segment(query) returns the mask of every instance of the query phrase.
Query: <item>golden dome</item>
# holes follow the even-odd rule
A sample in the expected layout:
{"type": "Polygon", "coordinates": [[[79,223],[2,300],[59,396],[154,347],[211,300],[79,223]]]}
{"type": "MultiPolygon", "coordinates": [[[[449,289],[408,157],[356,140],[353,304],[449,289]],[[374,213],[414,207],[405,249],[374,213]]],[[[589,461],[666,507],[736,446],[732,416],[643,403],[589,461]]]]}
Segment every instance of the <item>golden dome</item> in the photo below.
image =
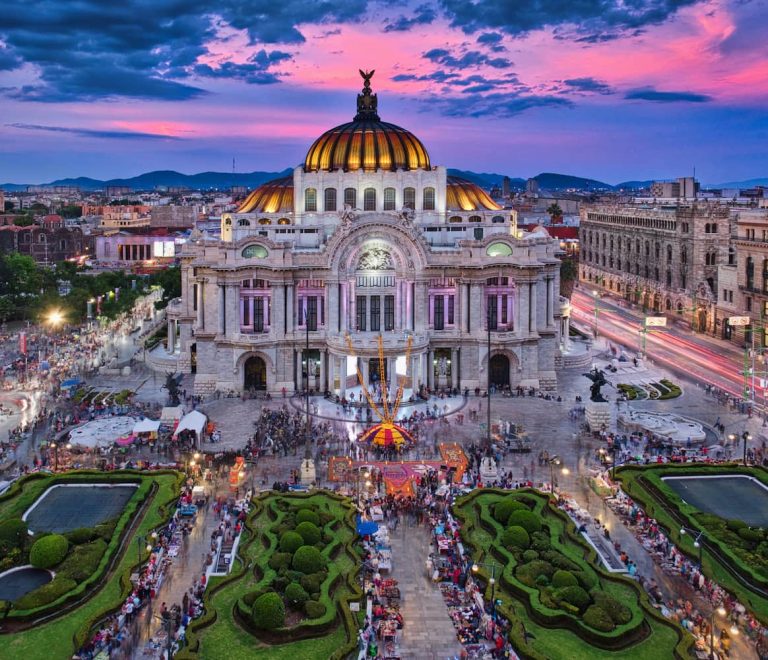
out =
{"type": "Polygon", "coordinates": [[[428,153],[421,141],[408,131],[398,126],[381,121],[377,112],[377,96],[371,92],[370,80],[374,72],[359,71],[365,82],[362,92],[357,98],[357,114],[352,122],[340,125],[327,131],[316,140],[310,148],[305,159],[304,172],[341,170],[348,171],[402,170],[431,169],[428,153]]]}
{"type": "Polygon", "coordinates": [[[502,207],[492,200],[488,194],[481,188],[472,182],[459,177],[449,176],[447,179],[447,210],[452,211],[502,210],[502,207]]]}
{"type": "Polygon", "coordinates": [[[291,175],[266,182],[251,192],[238,208],[237,213],[289,213],[293,211],[293,176],[291,175]]]}

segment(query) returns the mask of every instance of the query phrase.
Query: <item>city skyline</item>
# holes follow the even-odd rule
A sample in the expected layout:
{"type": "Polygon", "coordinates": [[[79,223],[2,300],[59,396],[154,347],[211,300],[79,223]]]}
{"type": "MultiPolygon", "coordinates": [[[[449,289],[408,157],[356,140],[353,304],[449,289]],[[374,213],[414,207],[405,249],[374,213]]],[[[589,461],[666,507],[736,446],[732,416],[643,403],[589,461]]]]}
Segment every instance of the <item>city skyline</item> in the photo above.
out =
{"type": "Polygon", "coordinates": [[[757,33],[765,2],[644,0],[631,6],[606,0],[578,6],[547,0],[525,9],[497,1],[382,4],[360,0],[339,6],[290,0],[277,12],[227,0],[214,11],[195,4],[125,2],[118,8],[88,1],[75,6],[20,5],[0,27],[0,94],[4,95],[0,181],[37,183],[68,176],[127,177],[159,168],[190,172],[231,170],[233,157],[238,172],[279,170],[299,164],[312,141],[327,128],[351,120],[360,83],[358,68],[377,70],[372,81],[382,119],[408,128],[422,139],[434,164],[527,177],[548,170],[614,182],[630,179],[669,178],[694,172],[705,184],[766,176],[764,149],[768,123],[762,110],[768,95],[768,49],[757,33]]]}

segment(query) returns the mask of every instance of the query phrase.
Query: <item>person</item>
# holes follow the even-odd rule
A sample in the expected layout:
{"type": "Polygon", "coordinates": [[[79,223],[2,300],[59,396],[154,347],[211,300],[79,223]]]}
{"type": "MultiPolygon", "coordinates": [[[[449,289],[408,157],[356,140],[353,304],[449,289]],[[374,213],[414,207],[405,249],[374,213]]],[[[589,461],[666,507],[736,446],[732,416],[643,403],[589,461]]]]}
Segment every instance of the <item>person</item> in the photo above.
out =
{"type": "Polygon", "coordinates": [[[432,554],[431,552],[425,562],[426,568],[426,574],[428,579],[431,579],[433,571],[433,565],[432,554]]]}

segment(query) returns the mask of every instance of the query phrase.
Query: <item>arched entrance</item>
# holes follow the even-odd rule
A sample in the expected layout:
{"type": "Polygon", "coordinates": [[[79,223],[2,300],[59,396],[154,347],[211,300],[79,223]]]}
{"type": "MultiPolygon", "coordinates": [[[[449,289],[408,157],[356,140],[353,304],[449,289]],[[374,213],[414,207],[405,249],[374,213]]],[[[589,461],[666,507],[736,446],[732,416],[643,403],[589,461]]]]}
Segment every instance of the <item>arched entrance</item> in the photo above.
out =
{"type": "Polygon", "coordinates": [[[490,364],[490,376],[491,384],[497,388],[505,387],[510,385],[510,362],[508,357],[503,354],[496,354],[491,357],[490,364]]]}
{"type": "Polygon", "coordinates": [[[190,370],[192,374],[197,374],[197,351],[196,342],[191,345],[190,350],[190,370]]]}
{"type": "Polygon", "coordinates": [[[267,374],[265,361],[261,357],[255,356],[251,356],[245,362],[243,368],[243,386],[245,390],[266,390],[267,386],[267,374]]]}
{"type": "Polygon", "coordinates": [[[698,311],[697,316],[698,316],[697,321],[697,327],[694,329],[700,332],[707,332],[707,311],[703,309],[698,311]]]}

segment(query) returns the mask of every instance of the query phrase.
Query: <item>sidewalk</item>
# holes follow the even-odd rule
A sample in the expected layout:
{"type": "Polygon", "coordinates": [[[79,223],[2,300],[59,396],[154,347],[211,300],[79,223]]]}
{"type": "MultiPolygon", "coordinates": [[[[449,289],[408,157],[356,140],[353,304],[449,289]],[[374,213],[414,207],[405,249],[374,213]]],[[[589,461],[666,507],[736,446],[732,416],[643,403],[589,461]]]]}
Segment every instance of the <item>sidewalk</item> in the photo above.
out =
{"type": "Polygon", "coordinates": [[[456,631],[449,617],[443,597],[437,586],[427,577],[425,563],[428,556],[430,543],[429,528],[425,526],[409,526],[404,515],[398,529],[390,534],[393,563],[392,577],[398,580],[402,596],[401,607],[404,623],[400,645],[401,657],[417,660],[444,660],[460,656],[461,646],[456,637],[456,631]]]}

